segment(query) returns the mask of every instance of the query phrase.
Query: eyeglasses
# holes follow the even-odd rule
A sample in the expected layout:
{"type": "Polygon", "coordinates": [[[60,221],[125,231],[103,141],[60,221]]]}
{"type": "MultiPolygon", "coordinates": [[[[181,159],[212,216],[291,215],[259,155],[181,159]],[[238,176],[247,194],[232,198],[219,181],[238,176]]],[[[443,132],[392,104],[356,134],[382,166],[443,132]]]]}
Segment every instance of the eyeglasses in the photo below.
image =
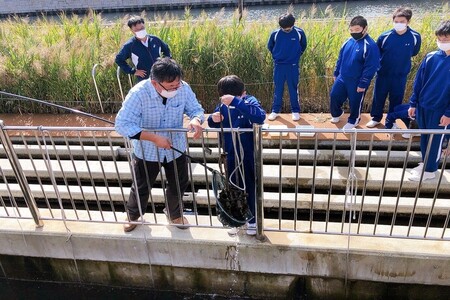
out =
{"type": "Polygon", "coordinates": [[[168,92],[175,91],[179,89],[184,85],[182,81],[179,81],[178,86],[174,88],[169,88],[169,89],[165,87],[159,82],[157,82],[160,86],[161,87],[168,92]]]}

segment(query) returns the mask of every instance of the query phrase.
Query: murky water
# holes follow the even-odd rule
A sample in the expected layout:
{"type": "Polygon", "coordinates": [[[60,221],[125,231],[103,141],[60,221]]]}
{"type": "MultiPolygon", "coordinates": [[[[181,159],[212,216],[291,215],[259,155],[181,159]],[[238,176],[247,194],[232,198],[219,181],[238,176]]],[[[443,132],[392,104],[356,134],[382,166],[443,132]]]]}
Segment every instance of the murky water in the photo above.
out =
{"type": "MultiPolygon", "coordinates": [[[[339,17],[343,15],[351,16],[362,15],[368,18],[383,16],[390,16],[397,7],[404,6],[410,7],[415,15],[420,15],[427,12],[441,12],[444,5],[449,6],[449,1],[435,0],[428,1],[418,0],[385,0],[383,1],[360,1],[338,2],[329,2],[314,4],[297,4],[293,5],[293,10],[296,15],[300,15],[304,13],[309,16],[313,6],[316,10],[315,17],[320,18],[329,6],[332,8],[335,16],[339,17]]],[[[290,5],[272,5],[268,6],[247,6],[247,20],[253,21],[258,20],[270,20],[286,11],[290,5]]],[[[195,19],[203,12],[210,18],[219,17],[225,19],[230,18],[235,11],[235,8],[230,7],[225,9],[213,8],[204,10],[200,9],[192,9],[190,13],[195,19]]],[[[155,12],[151,11],[145,13],[149,20],[160,18],[166,14],[176,18],[183,18],[184,10],[175,10],[166,12],[162,11],[155,12]]],[[[107,21],[113,21],[122,18],[128,13],[107,13],[102,15],[107,21]]]]}

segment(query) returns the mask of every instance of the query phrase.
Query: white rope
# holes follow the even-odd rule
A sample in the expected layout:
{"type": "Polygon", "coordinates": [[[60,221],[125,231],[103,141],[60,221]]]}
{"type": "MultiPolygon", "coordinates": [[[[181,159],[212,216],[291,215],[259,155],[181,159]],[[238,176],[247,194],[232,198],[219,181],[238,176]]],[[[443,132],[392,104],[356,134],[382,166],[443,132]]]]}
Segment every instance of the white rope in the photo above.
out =
{"type": "MultiPolygon", "coordinates": [[[[230,132],[232,140],[233,148],[235,156],[235,164],[236,166],[229,176],[229,182],[235,187],[243,191],[247,190],[246,189],[245,179],[244,166],[243,159],[244,161],[244,151],[241,142],[240,137],[240,133],[233,130],[234,129],[232,123],[230,107],[228,105],[227,107],[228,111],[228,115],[231,132],[230,132]],[[237,172],[238,172],[241,177],[240,178],[242,179],[243,187],[239,187],[239,182],[236,182],[236,185],[232,180],[233,175],[237,172]],[[236,135],[238,136],[239,148],[239,152],[238,154],[236,143],[237,145],[236,139],[236,135]]],[[[239,181],[239,177],[238,176],[237,181],[239,181]]],[[[239,130],[239,128],[236,129],[239,130]]]]}

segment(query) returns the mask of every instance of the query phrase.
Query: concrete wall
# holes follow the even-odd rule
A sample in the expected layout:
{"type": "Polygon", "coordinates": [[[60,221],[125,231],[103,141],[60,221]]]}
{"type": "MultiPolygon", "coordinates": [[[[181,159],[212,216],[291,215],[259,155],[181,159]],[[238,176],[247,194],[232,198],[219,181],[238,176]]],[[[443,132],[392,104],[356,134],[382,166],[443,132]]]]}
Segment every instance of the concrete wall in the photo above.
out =
{"type": "Polygon", "coordinates": [[[111,224],[68,222],[69,233],[62,222],[46,220],[44,228],[36,228],[31,220],[16,220],[12,218],[0,218],[0,278],[87,283],[117,286],[131,286],[147,288],[222,294],[227,296],[231,288],[234,295],[261,297],[268,299],[291,299],[293,294],[306,292],[319,297],[345,298],[348,293],[359,299],[386,298],[388,291],[399,291],[398,286],[404,286],[406,291],[416,290],[415,299],[448,299],[450,295],[450,242],[442,241],[363,237],[352,237],[349,244],[346,235],[331,235],[307,233],[267,232],[267,241],[261,242],[244,234],[231,238],[223,228],[191,228],[183,230],[167,226],[140,226],[132,233],[124,234],[121,224],[111,224]]]}
{"type": "MultiPolygon", "coordinates": [[[[221,7],[228,6],[237,7],[238,0],[191,0],[187,1],[177,0],[154,0],[150,1],[146,0],[82,0],[75,1],[56,0],[2,0],[0,3],[0,15],[15,14],[39,14],[42,12],[53,13],[61,11],[85,12],[89,8],[96,10],[114,12],[112,11],[119,11],[154,10],[181,9],[187,6],[194,8],[221,7]]],[[[302,3],[325,2],[330,2],[330,0],[309,1],[307,0],[296,1],[282,0],[244,0],[245,5],[280,4],[287,4],[293,2],[302,3]]]]}
{"type": "Polygon", "coordinates": [[[189,4],[190,4],[194,7],[199,6],[217,6],[236,5],[236,1],[228,0],[192,0],[188,1],[174,0],[154,0],[150,1],[146,0],[98,0],[100,1],[90,0],[69,1],[61,0],[2,0],[0,7],[0,14],[27,13],[52,12],[63,11],[84,11],[90,8],[95,10],[116,11],[132,10],[151,9],[160,9],[181,8],[189,4]]]}

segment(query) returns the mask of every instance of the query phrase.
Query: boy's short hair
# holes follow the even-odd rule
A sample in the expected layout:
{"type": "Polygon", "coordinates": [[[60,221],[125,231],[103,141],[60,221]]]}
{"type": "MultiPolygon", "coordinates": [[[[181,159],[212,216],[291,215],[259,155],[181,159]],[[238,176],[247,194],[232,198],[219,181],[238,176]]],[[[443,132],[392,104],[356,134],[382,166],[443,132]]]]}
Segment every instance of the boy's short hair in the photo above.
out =
{"type": "Polygon", "coordinates": [[[133,16],[128,20],[127,24],[129,28],[133,28],[132,27],[137,25],[138,24],[145,24],[144,19],[142,17],[138,16],[133,16]]]}
{"type": "Polygon", "coordinates": [[[181,67],[175,60],[168,57],[157,58],[156,62],[152,66],[150,73],[150,78],[158,82],[172,82],[179,78],[181,80],[183,73],[181,67]]]}
{"type": "Polygon", "coordinates": [[[349,27],[354,26],[358,26],[358,25],[362,27],[363,28],[367,27],[368,24],[366,19],[362,16],[355,16],[351,21],[349,27]]]}
{"type": "Polygon", "coordinates": [[[450,36],[450,20],[446,20],[448,21],[442,21],[439,25],[435,32],[435,35],[438,36],[450,36]]]}
{"type": "Polygon", "coordinates": [[[395,19],[397,17],[405,17],[409,22],[412,17],[412,10],[408,8],[400,7],[395,10],[393,14],[393,19],[395,19]]]}
{"type": "Polygon", "coordinates": [[[234,75],[230,75],[228,76],[222,77],[217,84],[218,91],[219,97],[226,95],[240,96],[244,93],[245,89],[245,87],[244,83],[238,76],[234,75]]]}
{"type": "Polygon", "coordinates": [[[279,17],[279,26],[282,28],[289,28],[293,26],[294,26],[295,22],[295,17],[290,13],[285,13],[279,17]]]}

